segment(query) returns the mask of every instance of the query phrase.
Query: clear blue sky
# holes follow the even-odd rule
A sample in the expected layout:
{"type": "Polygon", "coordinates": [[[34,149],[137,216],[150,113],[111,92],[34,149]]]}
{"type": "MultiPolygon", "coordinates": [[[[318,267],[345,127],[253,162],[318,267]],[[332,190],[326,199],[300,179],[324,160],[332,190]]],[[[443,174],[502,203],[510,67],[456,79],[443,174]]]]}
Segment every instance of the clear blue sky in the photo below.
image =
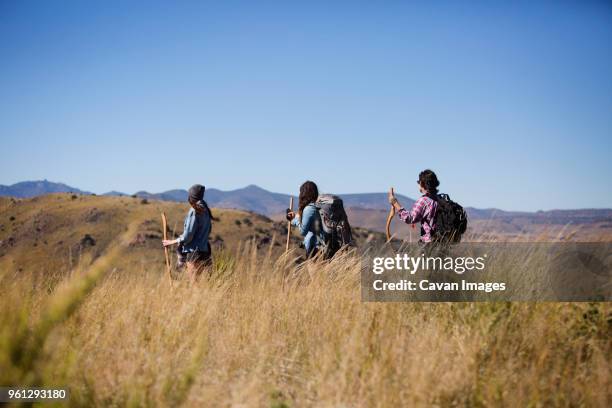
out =
{"type": "Polygon", "coordinates": [[[438,172],[444,190],[464,205],[519,210],[597,207],[612,207],[612,5],[608,2],[385,2],[237,2],[34,1],[0,0],[0,184],[44,178],[99,193],[114,189],[130,193],[144,189],[155,192],[202,183],[213,188],[232,189],[254,183],[273,191],[295,194],[301,181],[314,179],[324,191],[338,193],[384,191],[391,185],[404,194],[415,197],[417,172],[428,167],[438,172]]]}

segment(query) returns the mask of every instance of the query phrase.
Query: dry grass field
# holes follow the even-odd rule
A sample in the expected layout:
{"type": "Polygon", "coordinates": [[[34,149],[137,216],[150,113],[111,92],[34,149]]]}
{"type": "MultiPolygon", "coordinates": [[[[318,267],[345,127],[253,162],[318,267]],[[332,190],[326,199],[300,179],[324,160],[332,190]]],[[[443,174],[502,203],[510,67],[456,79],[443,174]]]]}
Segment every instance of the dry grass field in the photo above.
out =
{"type": "MultiPolygon", "coordinates": [[[[360,295],[360,255],[348,253],[326,264],[312,262],[296,266],[293,253],[283,256],[273,242],[262,246],[261,237],[255,235],[217,249],[213,273],[193,285],[181,278],[171,286],[165,274],[156,226],[145,224],[163,208],[173,221],[180,218],[185,206],[163,203],[142,204],[130,198],[72,198],[62,195],[44,198],[46,211],[40,211],[38,228],[28,212],[41,210],[29,200],[3,203],[0,219],[4,229],[0,257],[0,385],[70,387],[70,406],[260,406],[271,407],[300,406],[358,407],[423,406],[538,406],[607,407],[612,400],[611,360],[612,308],[609,303],[362,303],[360,295]],[[86,232],[96,239],[95,246],[81,245],[81,256],[70,264],[63,248],[78,244],[86,232]],[[83,219],[94,203],[107,222],[97,224],[83,219]],[[40,229],[35,248],[26,236],[29,228],[40,229]],[[115,229],[104,232],[100,225],[113,225],[115,229]],[[76,231],[73,237],[65,237],[71,229],[76,231]],[[12,247],[5,244],[13,236],[12,247]]],[[[220,221],[214,231],[226,241],[239,228],[234,220],[244,218],[244,212],[219,212],[220,221]]]]}

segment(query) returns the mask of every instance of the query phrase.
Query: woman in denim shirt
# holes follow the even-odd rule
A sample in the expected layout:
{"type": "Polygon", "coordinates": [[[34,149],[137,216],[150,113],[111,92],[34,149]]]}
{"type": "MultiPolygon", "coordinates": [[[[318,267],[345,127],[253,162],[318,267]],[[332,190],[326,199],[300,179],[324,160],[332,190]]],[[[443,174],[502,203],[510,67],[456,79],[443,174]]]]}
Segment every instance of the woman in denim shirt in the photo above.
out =
{"type": "Polygon", "coordinates": [[[203,267],[211,266],[212,262],[212,255],[209,240],[209,236],[212,226],[212,216],[209,208],[204,199],[205,186],[197,184],[189,188],[189,195],[188,200],[191,206],[184,222],[184,230],[181,236],[173,240],[164,240],[162,245],[167,246],[178,244],[177,250],[178,260],[178,267],[187,266],[187,273],[192,281],[196,279],[202,271],[203,267]]]}
{"type": "Polygon", "coordinates": [[[291,209],[287,209],[287,218],[293,225],[297,227],[304,238],[303,243],[305,247],[307,257],[312,257],[317,253],[318,240],[320,232],[321,220],[318,209],[316,208],[315,203],[319,195],[317,185],[311,181],[307,181],[301,185],[298,203],[298,211],[296,215],[291,209]]]}

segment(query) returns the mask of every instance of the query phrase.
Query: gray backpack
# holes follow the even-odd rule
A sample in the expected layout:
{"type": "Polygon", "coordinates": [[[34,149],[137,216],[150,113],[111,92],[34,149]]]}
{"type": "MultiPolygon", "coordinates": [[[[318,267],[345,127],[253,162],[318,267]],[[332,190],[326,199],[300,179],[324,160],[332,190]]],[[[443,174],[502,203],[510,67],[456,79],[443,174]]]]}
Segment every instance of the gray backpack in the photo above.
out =
{"type": "Polygon", "coordinates": [[[353,244],[351,228],[344,208],[342,199],[338,196],[325,194],[326,195],[320,195],[315,203],[315,207],[318,209],[321,220],[320,231],[323,233],[318,235],[323,237],[323,242],[319,243],[326,259],[331,258],[342,247],[353,244]]]}

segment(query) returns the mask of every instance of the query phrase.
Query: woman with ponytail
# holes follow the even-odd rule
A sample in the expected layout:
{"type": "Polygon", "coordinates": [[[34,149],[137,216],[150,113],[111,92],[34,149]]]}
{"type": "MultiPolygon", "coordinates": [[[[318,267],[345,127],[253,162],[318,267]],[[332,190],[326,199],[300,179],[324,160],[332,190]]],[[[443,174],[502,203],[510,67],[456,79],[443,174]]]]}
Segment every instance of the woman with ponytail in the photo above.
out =
{"type": "Polygon", "coordinates": [[[201,273],[203,268],[212,265],[212,255],[209,240],[209,236],[212,226],[212,214],[207,204],[204,200],[205,187],[199,184],[195,184],[189,190],[188,195],[188,201],[191,207],[184,221],[184,230],[181,236],[173,240],[163,240],[163,246],[165,247],[177,244],[178,265],[179,269],[186,265],[189,277],[193,282],[201,273]]]}
{"type": "Polygon", "coordinates": [[[297,215],[290,209],[287,210],[287,218],[293,225],[297,227],[304,238],[303,243],[306,250],[306,256],[311,257],[315,255],[317,251],[318,237],[321,221],[319,213],[315,205],[315,203],[319,195],[318,189],[315,183],[311,181],[305,181],[300,188],[298,210],[297,215]]]}

